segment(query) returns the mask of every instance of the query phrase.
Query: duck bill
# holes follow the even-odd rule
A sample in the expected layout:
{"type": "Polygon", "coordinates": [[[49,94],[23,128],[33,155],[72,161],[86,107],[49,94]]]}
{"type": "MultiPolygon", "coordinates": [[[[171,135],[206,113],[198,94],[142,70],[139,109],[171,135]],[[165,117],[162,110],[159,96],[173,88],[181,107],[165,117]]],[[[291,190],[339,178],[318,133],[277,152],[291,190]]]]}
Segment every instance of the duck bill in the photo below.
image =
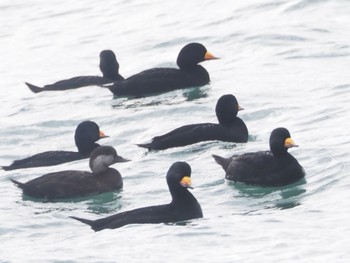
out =
{"type": "Polygon", "coordinates": [[[125,158],[121,156],[117,156],[114,160],[114,163],[129,162],[130,160],[129,159],[125,159],[125,158]]]}
{"type": "Polygon", "coordinates": [[[291,138],[287,138],[285,141],[284,145],[286,148],[299,147],[299,146],[298,144],[297,146],[291,138]]]}
{"type": "Polygon", "coordinates": [[[214,56],[214,55],[207,51],[205,54],[204,59],[204,60],[208,60],[219,59],[219,58],[214,56]]]}
{"type": "Polygon", "coordinates": [[[99,134],[99,139],[107,138],[110,136],[106,135],[103,131],[100,131],[99,134]]]}
{"type": "Polygon", "coordinates": [[[187,188],[193,189],[194,188],[190,185],[192,184],[191,179],[189,176],[186,176],[182,178],[180,182],[181,186],[187,188]]]}
{"type": "Polygon", "coordinates": [[[238,111],[244,110],[244,108],[239,105],[238,106],[238,111]]]}

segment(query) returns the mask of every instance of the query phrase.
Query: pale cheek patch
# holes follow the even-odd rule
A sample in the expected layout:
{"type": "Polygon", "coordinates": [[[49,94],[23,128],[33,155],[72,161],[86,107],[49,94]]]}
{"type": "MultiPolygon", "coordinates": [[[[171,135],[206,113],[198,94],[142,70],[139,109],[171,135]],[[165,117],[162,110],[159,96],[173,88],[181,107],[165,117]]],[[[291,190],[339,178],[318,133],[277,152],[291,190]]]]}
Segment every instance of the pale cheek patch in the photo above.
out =
{"type": "Polygon", "coordinates": [[[109,155],[103,155],[96,157],[93,161],[91,167],[92,172],[94,173],[98,173],[102,172],[107,169],[108,166],[112,164],[114,159],[113,156],[109,155]]]}

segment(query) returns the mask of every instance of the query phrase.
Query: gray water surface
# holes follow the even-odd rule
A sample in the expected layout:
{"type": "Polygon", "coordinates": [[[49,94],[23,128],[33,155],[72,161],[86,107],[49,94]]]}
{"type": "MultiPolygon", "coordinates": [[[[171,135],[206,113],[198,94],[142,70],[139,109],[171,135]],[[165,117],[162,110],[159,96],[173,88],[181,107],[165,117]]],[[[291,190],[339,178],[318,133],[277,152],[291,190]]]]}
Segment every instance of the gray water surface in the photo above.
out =
{"type": "Polygon", "coordinates": [[[0,4],[0,77],[1,81],[0,112],[0,165],[6,165],[17,159],[48,150],[75,150],[73,136],[76,125],[84,120],[94,120],[110,138],[101,140],[101,144],[115,146],[119,154],[133,161],[114,165],[124,177],[124,189],[118,192],[65,202],[40,202],[23,197],[20,190],[13,185],[10,177],[24,182],[50,172],[72,169],[89,170],[87,159],[51,167],[0,172],[0,262],[349,262],[350,224],[349,132],[350,68],[350,1],[313,0],[272,1],[267,0],[229,1],[84,1],[43,1],[3,0],[0,4]],[[74,90],[34,94],[24,85],[25,81],[41,85],[80,75],[99,75],[98,56],[102,49],[113,49],[120,64],[120,73],[125,77],[152,67],[174,66],[179,50],[188,42],[202,42],[211,53],[222,59],[201,64],[210,72],[211,83],[204,87],[177,91],[141,99],[114,98],[108,90],[97,87],[90,87],[74,90]],[[280,126],[288,128],[299,147],[290,150],[307,172],[305,180],[283,188],[262,188],[230,183],[224,180],[224,171],[211,158],[212,153],[224,156],[268,149],[269,132],[280,126]],[[202,206],[204,218],[180,224],[129,225],[119,229],[94,232],[87,226],[70,219],[71,215],[95,219],[130,209],[169,202],[170,198],[164,176],[172,162],[186,160],[192,167],[193,193],[202,206]],[[215,105],[220,95],[233,93],[245,110],[238,113],[250,130],[249,142],[245,144],[206,142],[184,147],[149,153],[135,145],[183,125],[202,122],[216,122],[215,105]]]}

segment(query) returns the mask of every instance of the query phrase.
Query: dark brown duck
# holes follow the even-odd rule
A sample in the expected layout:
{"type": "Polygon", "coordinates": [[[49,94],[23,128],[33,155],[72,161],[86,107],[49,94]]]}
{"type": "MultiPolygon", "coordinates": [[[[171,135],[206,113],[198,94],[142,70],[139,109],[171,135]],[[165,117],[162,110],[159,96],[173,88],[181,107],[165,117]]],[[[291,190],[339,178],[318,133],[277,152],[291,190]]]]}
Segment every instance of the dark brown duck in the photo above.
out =
{"type": "Polygon", "coordinates": [[[57,199],[81,197],[96,194],[113,191],[122,188],[123,182],[121,175],[116,169],[108,167],[111,165],[118,162],[124,162],[129,161],[118,155],[115,149],[109,146],[100,146],[93,151],[90,158],[89,164],[92,172],[71,170],[49,173],[25,183],[22,183],[12,179],[13,183],[23,190],[23,194],[28,196],[52,201],[57,199]]]}

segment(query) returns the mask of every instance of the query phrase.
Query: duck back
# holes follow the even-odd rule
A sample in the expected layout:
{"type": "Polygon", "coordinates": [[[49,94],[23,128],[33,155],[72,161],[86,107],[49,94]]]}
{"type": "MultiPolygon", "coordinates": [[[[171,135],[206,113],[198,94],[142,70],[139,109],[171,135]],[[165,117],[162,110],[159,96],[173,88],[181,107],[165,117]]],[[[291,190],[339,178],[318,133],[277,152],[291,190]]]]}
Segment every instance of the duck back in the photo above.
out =
{"type": "Polygon", "coordinates": [[[254,185],[269,186],[281,186],[293,183],[304,177],[304,173],[303,169],[297,161],[292,155],[288,154],[282,157],[273,155],[270,151],[260,151],[262,152],[251,153],[247,153],[233,158],[226,170],[226,179],[254,185]]]}
{"type": "Polygon", "coordinates": [[[11,165],[7,166],[2,166],[2,167],[5,171],[25,168],[51,166],[82,159],[87,158],[89,157],[84,155],[78,152],[68,151],[48,151],[46,152],[42,152],[26,158],[14,161],[11,165]]]}
{"type": "Polygon", "coordinates": [[[144,71],[115,84],[109,88],[114,95],[121,96],[132,96],[141,97],[146,95],[167,92],[174,90],[192,87],[202,86],[208,84],[210,80],[208,72],[201,66],[197,65],[194,69],[188,70],[184,70],[173,68],[155,68],[144,71]]]}
{"type": "Polygon", "coordinates": [[[123,185],[122,179],[120,174],[117,170],[110,168],[102,173],[104,174],[94,175],[91,172],[70,170],[52,173],[47,174],[32,180],[26,183],[20,183],[14,180],[12,181],[22,189],[24,194],[32,197],[50,200],[80,197],[112,191],[122,187],[123,185]]]}

